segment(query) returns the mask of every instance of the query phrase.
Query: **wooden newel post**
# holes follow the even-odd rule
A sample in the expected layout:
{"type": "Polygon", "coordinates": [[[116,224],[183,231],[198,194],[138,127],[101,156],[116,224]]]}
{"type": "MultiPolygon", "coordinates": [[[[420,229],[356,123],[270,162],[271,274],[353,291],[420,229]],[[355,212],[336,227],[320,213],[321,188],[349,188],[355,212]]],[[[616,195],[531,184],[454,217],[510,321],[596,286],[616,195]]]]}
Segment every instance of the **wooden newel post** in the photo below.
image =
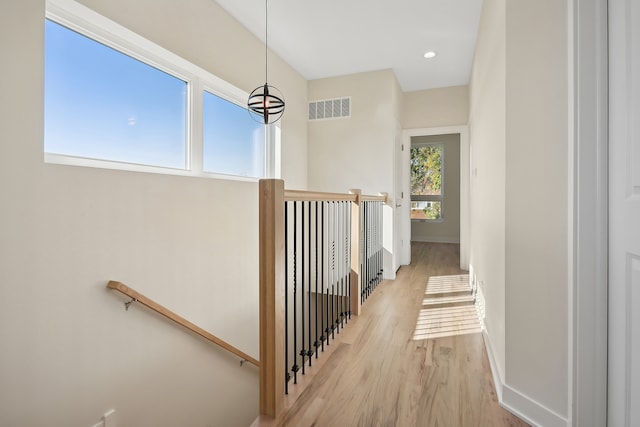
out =
{"type": "Polygon", "coordinates": [[[360,257],[361,245],[361,199],[361,190],[357,189],[353,189],[349,192],[356,195],[356,201],[352,202],[351,221],[351,261],[350,284],[350,310],[353,315],[360,315],[361,309],[361,261],[360,257]]]}
{"type": "Polygon", "coordinates": [[[284,362],[284,271],[285,265],[284,242],[284,181],[275,179],[268,179],[259,181],[259,219],[260,311],[260,414],[273,417],[277,417],[283,409],[285,373],[284,362]]]}

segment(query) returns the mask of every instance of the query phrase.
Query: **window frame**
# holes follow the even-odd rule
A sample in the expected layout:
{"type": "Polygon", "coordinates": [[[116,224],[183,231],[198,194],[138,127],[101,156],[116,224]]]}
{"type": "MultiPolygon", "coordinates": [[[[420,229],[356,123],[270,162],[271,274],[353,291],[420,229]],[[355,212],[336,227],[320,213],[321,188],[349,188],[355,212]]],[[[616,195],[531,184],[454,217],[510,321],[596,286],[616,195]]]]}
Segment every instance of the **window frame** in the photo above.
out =
{"type": "Polygon", "coordinates": [[[45,18],[115,50],[186,82],[187,86],[185,162],[184,169],[84,157],[45,152],[43,147],[45,163],[164,174],[224,179],[257,182],[260,178],[280,177],[280,159],[274,159],[279,153],[280,123],[268,125],[265,131],[265,177],[251,177],[203,171],[203,98],[206,91],[246,109],[246,102],[249,94],[181,57],[77,2],[70,0],[47,0],[45,18]]]}
{"type": "MultiPolygon", "coordinates": [[[[443,222],[445,217],[444,212],[445,179],[445,144],[441,142],[420,142],[418,143],[412,143],[410,148],[423,147],[440,147],[441,151],[441,168],[440,172],[441,176],[441,180],[440,195],[418,195],[410,194],[410,202],[440,202],[440,218],[436,219],[428,219],[411,218],[411,221],[422,222],[443,222]]],[[[411,160],[411,152],[410,155],[411,160]]]]}

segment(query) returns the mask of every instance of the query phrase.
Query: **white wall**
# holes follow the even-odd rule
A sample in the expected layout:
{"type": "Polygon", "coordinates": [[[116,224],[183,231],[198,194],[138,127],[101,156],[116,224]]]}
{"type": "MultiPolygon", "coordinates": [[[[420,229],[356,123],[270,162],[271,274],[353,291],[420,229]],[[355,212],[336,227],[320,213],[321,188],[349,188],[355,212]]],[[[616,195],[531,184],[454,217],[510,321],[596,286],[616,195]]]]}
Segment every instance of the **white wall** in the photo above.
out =
{"type": "Polygon", "coordinates": [[[505,401],[519,402],[523,395],[545,408],[543,425],[563,425],[568,415],[568,378],[569,314],[568,310],[569,266],[569,165],[569,47],[568,1],[546,0],[534,1],[507,1],[506,12],[506,197],[506,268],[505,321],[506,327],[505,384],[516,392],[505,396],[505,401]]]}
{"type": "MultiPolygon", "coordinates": [[[[250,365],[240,368],[238,359],[135,304],[125,312],[121,295],[104,287],[109,279],[121,280],[250,354],[258,355],[257,183],[226,181],[43,164],[43,58],[44,0],[25,0],[0,4],[0,50],[3,60],[0,108],[0,335],[0,426],[92,426],[107,409],[116,409],[120,425],[143,426],[210,425],[247,426],[258,413],[258,370],[250,365]]],[[[262,83],[261,69],[246,62],[262,56],[262,44],[210,0],[190,0],[186,3],[163,0],[101,2],[88,0],[83,3],[247,91],[262,83]]],[[[275,57],[271,74],[290,104],[283,122],[283,176],[298,187],[306,186],[306,120],[294,111],[306,111],[306,81],[275,57]]]]}
{"type": "Polygon", "coordinates": [[[485,0],[483,5],[470,84],[470,113],[469,117],[471,164],[470,203],[471,218],[470,235],[470,260],[472,279],[476,280],[484,305],[484,323],[489,339],[488,347],[495,361],[494,374],[499,376],[498,385],[505,379],[505,98],[505,0],[485,0]]]}
{"type": "Polygon", "coordinates": [[[569,32],[568,3],[549,0],[530,2],[519,0],[485,0],[472,74],[470,119],[471,139],[471,262],[484,302],[487,345],[492,361],[500,400],[503,405],[536,425],[561,426],[568,424],[569,368],[569,311],[568,302],[570,250],[568,174],[569,132],[568,36],[569,32]]]}
{"type": "MultiPolygon", "coordinates": [[[[310,81],[308,87],[309,101],[351,96],[351,118],[341,119],[310,121],[308,127],[308,148],[309,160],[308,185],[311,190],[346,193],[350,188],[362,189],[363,194],[389,193],[390,200],[394,200],[394,153],[397,130],[396,123],[399,107],[396,78],[391,70],[378,71],[310,81]]],[[[385,277],[393,277],[394,225],[393,204],[385,206],[384,217],[385,277]]]]}
{"type": "Polygon", "coordinates": [[[423,128],[442,127],[467,124],[469,113],[469,86],[465,85],[403,93],[403,111],[402,124],[405,129],[423,128]]]}
{"type": "Polygon", "coordinates": [[[344,192],[352,188],[359,188],[366,194],[376,194],[381,191],[393,192],[393,146],[396,130],[395,126],[396,106],[393,100],[393,85],[395,78],[391,70],[379,71],[310,81],[308,85],[308,100],[324,99],[351,96],[351,118],[311,121],[308,125],[309,154],[308,183],[310,189],[322,191],[344,192]]]}

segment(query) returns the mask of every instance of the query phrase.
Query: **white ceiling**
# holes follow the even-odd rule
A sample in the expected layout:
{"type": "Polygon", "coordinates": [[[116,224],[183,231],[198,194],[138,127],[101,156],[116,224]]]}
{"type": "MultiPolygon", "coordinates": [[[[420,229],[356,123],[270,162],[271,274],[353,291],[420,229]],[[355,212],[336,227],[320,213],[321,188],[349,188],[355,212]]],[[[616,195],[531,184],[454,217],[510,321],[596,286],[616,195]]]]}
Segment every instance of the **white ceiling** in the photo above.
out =
{"type": "MultiPolygon", "coordinates": [[[[327,0],[321,1],[299,0],[268,0],[268,47],[309,80],[383,69],[393,69],[404,92],[468,84],[474,51],[482,0],[327,0]],[[428,60],[422,57],[427,50],[438,52],[435,58],[428,60]]],[[[220,5],[264,42],[264,24],[265,0],[215,0],[220,5]]]]}

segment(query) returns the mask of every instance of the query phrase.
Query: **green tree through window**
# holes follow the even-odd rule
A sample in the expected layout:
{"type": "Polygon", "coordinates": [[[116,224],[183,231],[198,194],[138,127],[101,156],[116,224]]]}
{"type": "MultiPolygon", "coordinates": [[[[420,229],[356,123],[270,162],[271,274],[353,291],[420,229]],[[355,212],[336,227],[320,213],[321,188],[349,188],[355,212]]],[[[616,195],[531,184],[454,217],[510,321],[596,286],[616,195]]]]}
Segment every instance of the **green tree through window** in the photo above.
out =
{"type": "Polygon", "coordinates": [[[412,210],[412,218],[437,220],[442,218],[442,171],[443,145],[420,145],[411,147],[411,182],[412,210]],[[424,215],[419,215],[421,210],[424,215]]]}
{"type": "Polygon", "coordinates": [[[411,148],[411,189],[412,195],[441,195],[441,191],[442,177],[441,172],[442,146],[417,146],[411,148]]]}

